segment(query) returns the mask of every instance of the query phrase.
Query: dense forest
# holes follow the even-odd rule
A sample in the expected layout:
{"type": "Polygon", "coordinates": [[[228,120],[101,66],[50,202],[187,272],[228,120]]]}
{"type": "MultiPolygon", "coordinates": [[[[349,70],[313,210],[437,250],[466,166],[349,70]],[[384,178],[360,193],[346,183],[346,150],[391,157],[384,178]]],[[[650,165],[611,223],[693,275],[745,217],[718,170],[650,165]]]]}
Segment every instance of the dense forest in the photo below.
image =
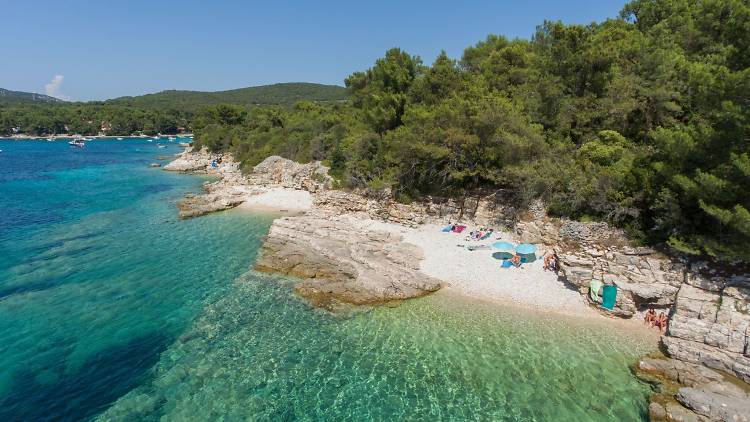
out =
{"type": "Polygon", "coordinates": [[[333,102],[347,100],[347,90],[341,86],[310,83],[281,83],[271,85],[257,86],[232,90],[215,92],[185,91],[173,90],[133,97],[123,97],[106,101],[111,104],[143,108],[172,108],[177,107],[183,110],[194,110],[202,106],[225,103],[249,106],[266,105],[276,105],[289,106],[301,100],[320,102],[333,102]]]}
{"type": "Polygon", "coordinates": [[[11,106],[0,106],[0,136],[13,134],[16,129],[21,133],[34,136],[43,136],[57,134],[70,134],[93,135],[104,133],[118,136],[140,133],[151,135],[159,133],[166,134],[176,134],[180,128],[188,129],[191,113],[178,108],[156,109],[147,109],[96,103],[35,104],[15,104],[11,106]]]}
{"type": "Polygon", "coordinates": [[[345,80],[352,97],[348,105],[297,104],[293,109],[216,106],[198,112],[193,121],[197,142],[214,150],[232,150],[249,166],[274,153],[300,161],[325,160],[345,187],[390,188],[396,197],[405,202],[426,194],[461,197],[490,189],[507,189],[521,205],[541,197],[552,214],[580,219],[606,220],[626,229],[639,242],[665,245],[679,253],[704,254],[726,260],[750,260],[750,3],[746,0],[637,0],[627,4],[618,18],[589,25],[568,25],[558,22],[543,22],[529,41],[493,35],[465,50],[459,61],[442,54],[430,65],[400,49],[391,49],[368,70],[354,73],[345,80]]]}
{"type": "Polygon", "coordinates": [[[369,69],[351,74],[345,81],[350,100],[336,103],[297,102],[294,106],[249,107],[229,104],[209,105],[183,116],[196,135],[195,142],[214,151],[232,151],[248,168],[274,153],[299,161],[324,160],[343,187],[389,189],[398,200],[408,202],[427,194],[462,198],[504,188],[521,207],[541,198],[552,215],[588,220],[604,220],[626,229],[638,243],[666,246],[672,252],[715,257],[722,260],[750,260],[750,2],[746,0],[634,0],[626,5],[618,18],[588,25],[567,25],[560,22],[543,22],[529,40],[492,35],[468,48],[458,60],[443,53],[430,65],[398,48],[391,49],[369,69]]]}

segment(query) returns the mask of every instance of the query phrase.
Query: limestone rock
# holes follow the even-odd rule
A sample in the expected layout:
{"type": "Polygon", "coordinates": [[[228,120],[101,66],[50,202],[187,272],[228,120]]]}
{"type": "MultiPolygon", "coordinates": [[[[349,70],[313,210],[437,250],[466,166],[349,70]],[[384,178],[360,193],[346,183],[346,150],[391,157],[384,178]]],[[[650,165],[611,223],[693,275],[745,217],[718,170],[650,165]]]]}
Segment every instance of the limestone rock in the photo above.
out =
{"type": "Polygon", "coordinates": [[[243,202],[244,198],[240,196],[230,195],[214,194],[210,194],[188,196],[178,202],[179,216],[182,219],[192,218],[214,212],[229,209],[237,206],[243,202]]]}
{"type": "Polygon", "coordinates": [[[210,153],[205,148],[199,151],[193,151],[189,148],[178,155],[178,158],[164,166],[164,170],[170,171],[187,172],[196,172],[207,173],[211,168],[211,163],[222,156],[210,153]]]}
{"type": "Polygon", "coordinates": [[[743,391],[732,384],[724,383],[710,383],[699,388],[686,387],[680,389],[676,396],[677,399],[681,404],[697,413],[715,421],[734,422],[746,422],[750,421],[750,397],[743,391]]]}
{"type": "Polygon", "coordinates": [[[278,272],[302,278],[296,287],[297,292],[319,306],[332,307],[337,301],[354,304],[370,304],[421,296],[440,289],[440,282],[419,272],[418,265],[422,255],[418,247],[402,242],[399,233],[364,228],[359,225],[361,221],[350,216],[319,213],[277,219],[272,225],[256,266],[257,270],[278,272]]]}
{"type": "Polygon", "coordinates": [[[324,166],[319,162],[313,162],[306,164],[302,164],[277,156],[270,156],[254,167],[251,175],[249,175],[250,183],[263,186],[266,185],[277,186],[314,192],[326,189],[330,189],[333,183],[333,179],[328,174],[328,167],[324,166]]]}
{"type": "Polygon", "coordinates": [[[690,362],[698,363],[734,374],[746,382],[750,382],[750,314],[747,309],[750,298],[750,282],[736,275],[721,281],[716,275],[713,279],[725,287],[719,291],[714,290],[715,284],[698,284],[706,288],[701,288],[689,283],[683,284],[678,293],[674,311],[669,323],[668,335],[662,338],[662,342],[671,356],[690,362]]]}

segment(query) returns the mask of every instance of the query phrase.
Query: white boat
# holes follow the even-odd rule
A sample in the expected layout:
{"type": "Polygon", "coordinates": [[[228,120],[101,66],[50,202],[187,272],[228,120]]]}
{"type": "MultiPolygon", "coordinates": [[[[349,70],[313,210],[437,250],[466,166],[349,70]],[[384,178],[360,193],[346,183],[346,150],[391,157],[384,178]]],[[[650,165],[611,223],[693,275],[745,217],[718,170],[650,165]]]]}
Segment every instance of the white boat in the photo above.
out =
{"type": "Polygon", "coordinates": [[[161,148],[166,148],[166,145],[158,145],[158,148],[163,149],[161,148]]]}
{"type": "Polygon", "coordinates": [[[79,140],[75,139],[73,140],[68,142],[69,145],[82,148],[83,147],[85,147],[85,143],[83,140],[79,140]]]}
{"type": "Polygon", "coordinates": [[[171,142],[172,142],[177,138],[173,137],[170,137],[167,139],[171,142]]]}
{"type": "Polygon", "coordinates": [[[52,142],[55,140],[52,138],[47,138],[46,141],[48,142],[52,142]]]}
{"type": "Polygon", "coordinates": [[[117,140],[122,140],[125,138],[119,137],[118,136],[117,140]]]}

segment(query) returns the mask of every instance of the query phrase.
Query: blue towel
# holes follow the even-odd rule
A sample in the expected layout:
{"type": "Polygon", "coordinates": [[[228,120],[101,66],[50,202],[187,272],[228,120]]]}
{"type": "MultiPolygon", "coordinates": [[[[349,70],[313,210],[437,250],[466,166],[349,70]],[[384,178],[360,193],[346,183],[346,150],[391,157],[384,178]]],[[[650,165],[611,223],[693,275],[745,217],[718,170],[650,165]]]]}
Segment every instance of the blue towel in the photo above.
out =
{"type": "Polygon", "coordinates": [[[616,301],[617,291],[617,287],[614,285],[604,285],[602,288],[602,307],[603,307],[609,310],[613,309],[616,301]]]}
{"type": "Polygon", "coordinates": [[[513,264],[508,260],[503,260],[501,266],[501,268],[509,268],[513,266],[513,264]]]}
{"type": "Polygon", "coordinates": [[[447,225],[449,226],[446,226],[441,229],[443,233],[444,232],[449,232],[451,231],[453,227],[452,225],[447,225]]]}

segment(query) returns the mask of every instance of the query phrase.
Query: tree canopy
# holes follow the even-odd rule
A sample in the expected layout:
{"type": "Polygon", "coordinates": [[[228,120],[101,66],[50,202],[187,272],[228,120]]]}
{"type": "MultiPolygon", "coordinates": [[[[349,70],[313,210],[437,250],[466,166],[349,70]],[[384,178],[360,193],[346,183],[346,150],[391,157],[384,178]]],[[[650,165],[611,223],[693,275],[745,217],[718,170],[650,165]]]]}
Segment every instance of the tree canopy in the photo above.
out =
{"type": "MultiPolygon", "coordinates": [[[[325,160],[342,186],[391,190],[399,200],[408,201],[427,195],[461,197],[504,188],[521,206],[541,198],[551,214],[572,218],[604,220],[626,229],[636,241],[667,246],[672,252],[706,255],[723,260],[750,260],[750,4],[745,0],[635,0],[625,5],[619,17],[588,25],[568,25],[553,21],[542,22],[529,41],[492,35],[465,50],[459,59],[441,53],[431,65],[398,48],[390,49],[368,69],[352,73],[346,80],[350,101],[328,104],[303,101],[290,108],[211,105],[189,116],[199,146],[234,152],[247,169],[273,153],[298,161],[325,160]]],[[[41,121],[52,128],[58,120],[51,114],[41,121]]],[[[0,112],[0,124],[7,126],[5,113],[0,112]]]]}

